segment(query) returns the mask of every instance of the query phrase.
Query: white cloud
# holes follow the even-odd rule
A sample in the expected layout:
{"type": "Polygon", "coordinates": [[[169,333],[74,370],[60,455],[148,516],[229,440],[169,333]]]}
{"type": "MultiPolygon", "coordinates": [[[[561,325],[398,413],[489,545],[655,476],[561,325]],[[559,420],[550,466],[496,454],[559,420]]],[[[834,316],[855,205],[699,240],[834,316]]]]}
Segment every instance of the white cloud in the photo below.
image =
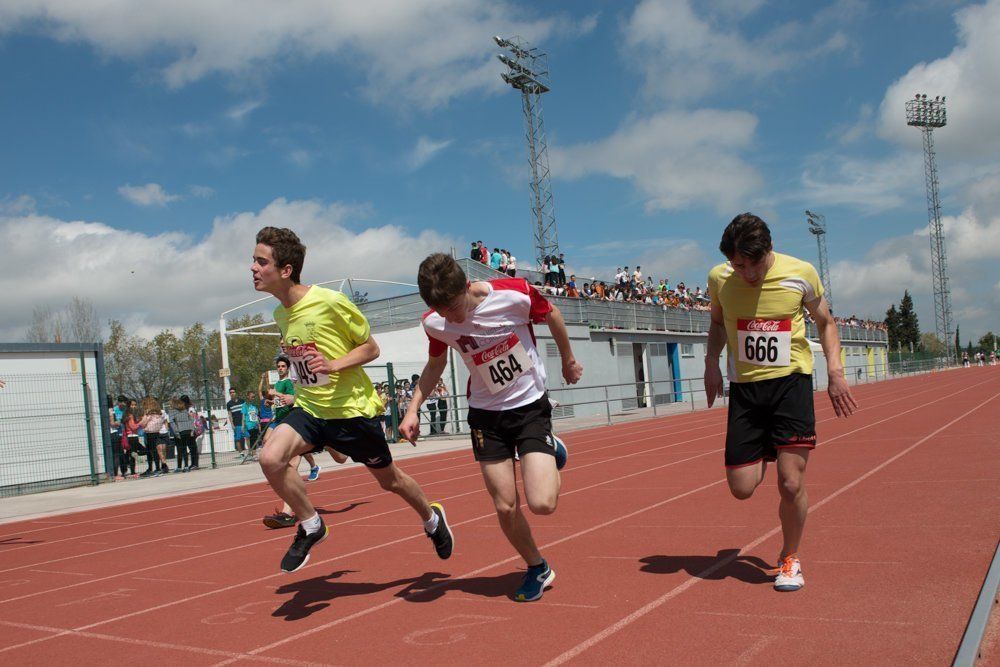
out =
{"type": "Polygon", "coordinates": [[[722,212],[731,213],[763,184],[760,174],[736,154],[751,147],[758,119],[747,112],[704,109],[692,112],[664,112],[648,117],[629,120],[611,135],[598,141],[550,148],[552,177],[574,179],[594,174],[603,174],[629,180],[646,198],[646,210],[673,210],[700,204],[712,205],[722,212]]]}
{"type": "Polygon", "coordinates": [[[112,227],[100,222],[62,220],[37,214],[10,215],[0,212],[0,243],[9,258],[0,277],[0,293],[4,293],[4,325],[0,329],[0,339],[21,340],[35,306],[63,307],[75,295],[93,300],[102,321],[112,318],[127,320],[145,335],[160,329],[182,327],[200,320],[214,327],[220,312],[258,297],[250,281],[250,261],[256,232],[263,226],[291,227],[309,248],[302,279],[308,283],[353,276],[413,283],[419,261],[428,254],[460,244],[431,230],[415,235],[400,227],[388,225],[353,231],[345,226],[367,216],[368,208],[345,204],[276,199],[261,210],[216,217],[204,238],[178,232],[147,234],[112,227]],[[385,248],[407,248],[407,252],[391,262],[385,262],[385,248]]]}
{"type": "Polygon", "coordinates": [[[263,104],[263,100],[259,99],[246,100],[230,108],[225,114],[227,118],[237,123],[244,121],[249,115],[263,104]]]}
{"type": "Polygon", "coordinates": [[[201,199],[206,199],[214,196],[215,190],[211,187],[199,185],[191,185],[188,189],[191,195],[192,196],[201,199]]]}
{"type": "MultiPolygon", "coordinates": [[[[979,194],[960,215],[943,217],[953,320],[961,326],[964,338],[969,335],[976,339],[988,329],[997,330],[997,313],[1000,306],[1000,293],[987,276],[996,276],[1000,255],[1000,175],[980,180],[972,190],[979,194]]],[[[934,331],[935,321],[930,259],[929,227],[924,226],[904,236],[893,237],[876,243],[863,259],[834,262],[831,269],[835,303],[852,310],[859,315],[883,317],[886,309],[901,298],[904,290],[909,290],[914,299],[923,331],[934,331]]],[[[851,314],[838,309],[840,315],[851,314]]]]}
{"type": "Polygon", "coordinates": [[[916,148],[921,146],[920,132],[906,125],[904,105],[917,91],[931,96],[944,95],[947,99],[948,125],[935,131],[937,151],[945,158],[956,156],[969,159],[981,157],[993,158],[1000,149],[1000,117],[993,107],[1000,94],[1000,17],[1000,0],[991,0],[983,4],[971,5],[955,13],[958,44],[948,56],[926,63],[918,63],[889,87],[880,106],[878,130],[881,136],[899,144],[916,148]]]}
{"type": "Polygon", "coordinates": [[[426,164],[431,160],[439,153],[450,145],[452,140],[444,140],[436,141],[425,136],[420,136],[414,148],[405,156],[404,161],[407,168],[411,170],[417,170],[426,164]]]}
{"type": "Polygon", "coordinates": [[[127,184],[118,188],[118,193],[124,198],[134,204],[140,206],[155,206],[164,207],[170,202],[175,201],[181,198],[179,195],[174,195],[168,194],[158,183],[148,183],[148,184],[137,186],[127,184]]]}
{"type": "Polygon", "coordinates": [[[848,48],[849,40],[844,32],[833,27],[850,19],[859,12],[859,2],[843,0],[817,12],[810,23],[787,22],[749,39],[741,34],[736,23],[760,8],[763,2],[737,3],[726,0],[699,4],[700,15],[690,0],[643,0],[636,8],[625,28],[625,52],[645,75],[647,94],[668,100],[697,99],[715,91],[728,83],[750,80],[759,81],[781,72],[789,71],[828,54],[842,52],[848,48]]]}
{"type": "Polygon", "coordinates": [[[313,163],[315,156],[308,150],[299,148],[291,150],[286,156],[289,162],[299,167],[305,168],[309,166],[313,163]]]}
{"type": "Polygon", "coordinates": [[[801,177],[802,191],[794,195],[813,206],[832,205],[843,205],[852,207],[867,213],[876,213],[896,208],[903,205],[907,198],[922,197],[924,181],[922,160],[919,155],[906,152],[898,152],[886,158],[878,159],[855,158],[825,153],[814,155],[808,158],[801,177]]]}
{"type": "Polygon", "coordinates": [[[159,68],[167,84],[176,88],[218,73],[244,78],[258,77],[276,65],[295,60],[336,57],[364,76],[366,94],[374,100],[432,109],[455,97],[473,90],[502,90],[491,37],[495,34],[517,34],[537,43],[563,35],[573,36],[592,29],[596,19],[591,16],[576,22],[562,17],[536,17],[538,13],[506,3],[487,0],[373,0],[367,3],[308,0],[276,3],[269,0],[173,0],[169,2],[139,2],[135,0],[24,0],[0,5],[0,29],[40,31],[61,40],[91,44],[108,56],[140,61],[159,68]]]}

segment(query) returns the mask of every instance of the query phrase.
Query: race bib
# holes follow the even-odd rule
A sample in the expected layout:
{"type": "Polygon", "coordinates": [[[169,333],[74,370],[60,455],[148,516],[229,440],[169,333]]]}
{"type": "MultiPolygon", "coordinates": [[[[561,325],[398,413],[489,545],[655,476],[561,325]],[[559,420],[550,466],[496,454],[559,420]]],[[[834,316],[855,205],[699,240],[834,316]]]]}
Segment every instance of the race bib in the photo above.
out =
{"type": "Polygon", "coordinates": [[[305,354],[318,351],[314,342],[304,344],[289,346],[282,345],[282,351],[289,359],[291,367],[290,369],[293,382],[304,387],[323,386],[329,384],[329,375],[309,371],[305,354]]]}
{"type": "Polygon", "coordinates": [[[491,348],[475,353],[471,357],[474,368],[491,394],[496,394],[514,382],[526,372],[533,368],[533,362],[516,334],[512,333],[508,338],[491,348]]]}
{"type": "Polygon", "coordinates": [[[789,366],[791,362],[791,320],[738,319],[738,327],[737,336],[739,361],[753,365],[778,367],[789,366]]]}

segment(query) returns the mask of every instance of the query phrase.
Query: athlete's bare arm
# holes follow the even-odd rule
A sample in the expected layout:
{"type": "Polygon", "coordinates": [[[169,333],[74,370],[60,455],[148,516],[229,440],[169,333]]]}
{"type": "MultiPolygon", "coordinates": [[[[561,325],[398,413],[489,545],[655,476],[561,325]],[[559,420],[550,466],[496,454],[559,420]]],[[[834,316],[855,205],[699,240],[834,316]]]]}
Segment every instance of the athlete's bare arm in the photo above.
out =
{"type": "Polygon", "coordinates": [[[366,341],[338,359],[329,360],[317,351],[310,351],[305,354],[309,370],[314,373],[330,374],[340,372],[356,366],[361,366],[378,358],[380,354],[380,349],[373,337],[369,336],[366,341]]]}
{"type": "Polygon", "coordinates": [[[563,377],[567,384],[575,384],[582,378],[583,366],[577,362],[573,354],[566,325],[559,309],[554,305],[546,317],[546,322],[559,351],[562,362],[562,371],[563,377]]]}
{"type": "Polygon", "coordinates": [[[399,427],[400,434],[415,446],[419,433],[419,421],[418,412],[420,407],[426,398],[435,388],[447,364],[447,354],[443,353],[438,356],[430,356],[413,391],[413,395],[406,413],[399,427]]]}
{"type": "Polygon", "coordinates": [[[816,324],[819,334],[820,342],[826,358],[828,375],[828,393],[837,417],[848,417],[859,407],[852,395],[845,377],[840,354],[841,349],[838,330],[825,298],[821,297],[806,305],[816,324]]]}
{"type": "Polygon", "coordinates": [[[711,317],[705,361],[706,365],[704,379],[705,388],[709,409],[713,404],[716,398],[723,394],[723,380],[719,364],[719,358],[727,340],[724,316],[721,306],[713,300],[711,304],[710,318],[711,317]]]}

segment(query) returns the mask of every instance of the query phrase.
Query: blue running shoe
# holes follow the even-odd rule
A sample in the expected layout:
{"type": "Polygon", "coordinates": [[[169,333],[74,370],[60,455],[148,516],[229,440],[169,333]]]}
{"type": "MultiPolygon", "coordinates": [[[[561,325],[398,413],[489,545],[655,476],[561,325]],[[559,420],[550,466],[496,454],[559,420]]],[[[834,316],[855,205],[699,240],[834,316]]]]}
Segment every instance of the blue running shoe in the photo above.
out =
{"type": "Polygon", "coordinates": [[[310,468],[310,472],[306,480],[306,481],[311,482],[317,481],[319,479],[321,468],[319,465],[317,465],[310,468]]]}
{"type": "Polygon", "coordinates": [[[554,434],[550,434],[550,442],[555,450],[555,454],[557,470],[562,470],[566,465],[568,458],[568,451],[566,445],[559,437],[554,434]]]}
{"type": "Polygon", "coordinates": [[[537,600],[541,598],[546,588],[550,587],[555,578],[555,573],[545,560],[538,566],[533,566],[528,568],[521,586],[514,594],[514,600],[520,602],[528,602],[537,600]]]}

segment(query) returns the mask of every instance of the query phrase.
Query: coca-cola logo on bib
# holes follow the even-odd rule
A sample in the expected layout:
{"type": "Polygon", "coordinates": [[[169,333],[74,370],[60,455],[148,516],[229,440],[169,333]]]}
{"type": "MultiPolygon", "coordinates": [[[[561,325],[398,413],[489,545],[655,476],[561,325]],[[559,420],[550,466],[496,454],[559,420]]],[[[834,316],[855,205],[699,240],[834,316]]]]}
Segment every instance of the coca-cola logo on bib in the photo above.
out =
{"type": "Polygon", "coordinates": [[[482,352],[477,356],[480,363],[486,363],[503,354],[509,351],[511,347],[511,339],[508,339],[495,347],[482,352]]]}
{"type": "Polygon", "coordinates": [[[738,322],[738,328],[743,331],[765,333],[773,333],[791,330],[791,320],[773,320],[758,319],[748,320],[740,319],[738,322]]]}

